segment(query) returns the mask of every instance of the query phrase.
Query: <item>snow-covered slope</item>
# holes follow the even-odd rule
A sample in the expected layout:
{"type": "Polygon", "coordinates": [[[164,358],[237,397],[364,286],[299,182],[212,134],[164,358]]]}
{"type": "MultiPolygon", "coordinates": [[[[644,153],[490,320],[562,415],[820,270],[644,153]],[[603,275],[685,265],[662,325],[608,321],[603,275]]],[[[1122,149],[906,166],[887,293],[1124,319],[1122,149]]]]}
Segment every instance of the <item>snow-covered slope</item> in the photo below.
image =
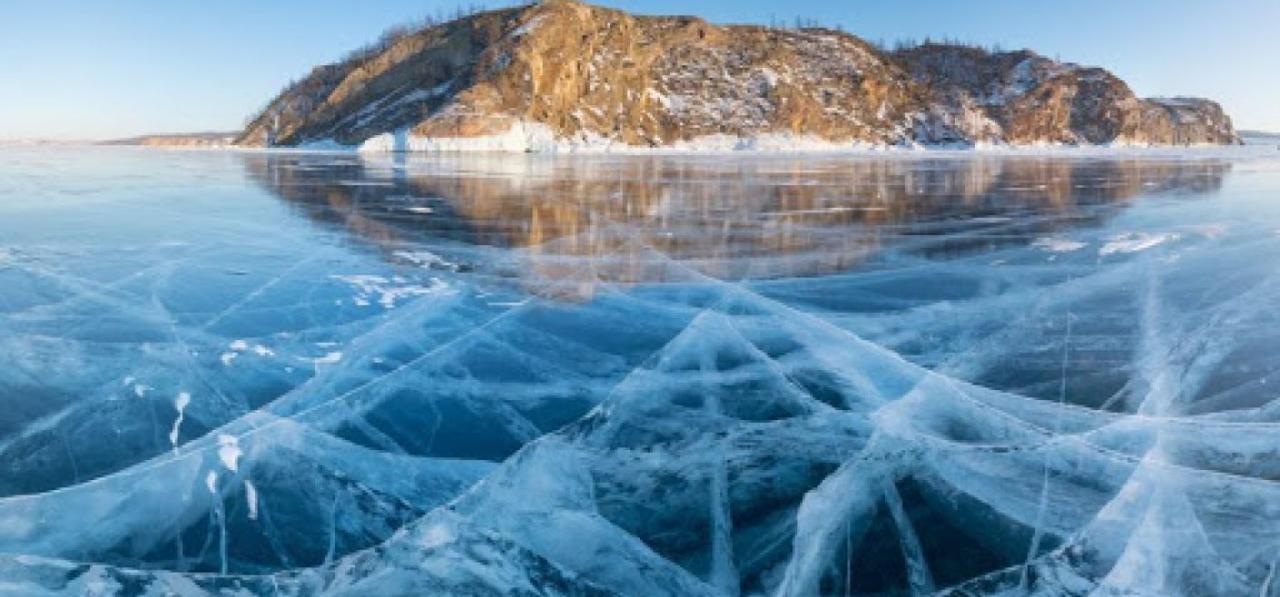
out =
{"type": "Polygon", "coordinates": [[[1206,100],[1141,100],[1106,70],[1056,62],[1030,52],[992,53],[966,47],[929,45],[890,54],[843,32],[817,28],[789,30],[751,26],[718,26],[694,17],[642,17],[568,0],[554,0],[534,5],[479,14],[403,35],[376,51],[317,69],[274,99],[237,140],[245,146],[363,147],[370,150],[495,150],[518,151],[652,147],[691,149],[783,149],[954,142],[1177,144],[1238,142],[1229,120],[1217,105],[1206,100]]]}

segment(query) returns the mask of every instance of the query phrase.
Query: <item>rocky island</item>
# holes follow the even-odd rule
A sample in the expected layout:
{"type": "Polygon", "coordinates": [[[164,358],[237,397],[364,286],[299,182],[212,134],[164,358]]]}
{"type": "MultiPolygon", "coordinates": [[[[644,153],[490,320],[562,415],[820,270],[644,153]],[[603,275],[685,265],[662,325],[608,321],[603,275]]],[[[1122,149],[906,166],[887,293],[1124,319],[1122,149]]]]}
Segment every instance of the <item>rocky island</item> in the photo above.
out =
{"type": "Polygon", "coordinates": [[[338,63],[320,66],[273,98],[234,141],[237,145],[255,147],[359,148],[367,151],[622,149],[823,149],[915,145],[1156,145],[1239,144],[1230,119],[1216,102],[1196,98],[1139,98],[1122,80],[1106,70],[1054,60],[1030,51],[997,52],[964,45],[930,43],[889,51],[844,32],[822,28],[787,29],[745,25],[720,26],[695,17],[638,16],[571,0],[551,0],[537,4],[482,13],[401,33],[338,63]]]}

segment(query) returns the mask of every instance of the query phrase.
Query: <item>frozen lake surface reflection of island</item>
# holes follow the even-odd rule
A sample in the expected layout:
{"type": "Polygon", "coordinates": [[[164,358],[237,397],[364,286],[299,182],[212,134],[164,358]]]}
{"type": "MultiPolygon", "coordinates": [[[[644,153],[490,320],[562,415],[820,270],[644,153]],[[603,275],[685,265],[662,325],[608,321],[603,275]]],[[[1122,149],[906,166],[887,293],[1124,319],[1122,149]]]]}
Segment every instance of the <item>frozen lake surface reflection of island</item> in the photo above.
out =
{"type": "Polygon", "coordinates": [[[332,154],[0,149],[0,594],[342,594],[718,595],[1089,594],[1269,595],[1280,589],[1280,377],[1280,154],[1247,147],[1233,150],[1080,155],[914,154],[879,157],[591,157],[507,155],[390,158],[332,154]]]}

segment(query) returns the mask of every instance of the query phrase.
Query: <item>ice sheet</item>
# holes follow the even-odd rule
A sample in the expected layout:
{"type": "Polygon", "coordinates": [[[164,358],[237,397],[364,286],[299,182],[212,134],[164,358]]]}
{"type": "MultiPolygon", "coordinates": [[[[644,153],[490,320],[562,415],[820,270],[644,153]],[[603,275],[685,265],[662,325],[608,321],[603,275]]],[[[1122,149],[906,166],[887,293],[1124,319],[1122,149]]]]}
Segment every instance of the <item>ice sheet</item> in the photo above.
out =
{"type": "Polygon", "coordinates": [[[1280,161],[1249,150],[1040,156],[983,154],[903,157],[422,156],[7,149],[0,167],[0,487],[0,594],[392,594],[690,595],[1077,594],[1242,595],[1275,592],[1280,513],[1280,413],[1272,391],[1279,343],[1280,161]]]}

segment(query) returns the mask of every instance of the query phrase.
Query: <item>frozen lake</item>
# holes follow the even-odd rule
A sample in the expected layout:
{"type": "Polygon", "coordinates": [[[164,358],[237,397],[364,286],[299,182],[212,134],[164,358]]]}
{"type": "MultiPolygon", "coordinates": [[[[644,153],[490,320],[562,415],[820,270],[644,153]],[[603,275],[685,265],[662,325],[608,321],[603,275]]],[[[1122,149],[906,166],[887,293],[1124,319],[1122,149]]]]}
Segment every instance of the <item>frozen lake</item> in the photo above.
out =
{"type": "Polygon", "coordinates": [[[1274,595],[1280,588],[1280,294],[1280,151],[1247,149],[1029,155],[909,153],[875,156],[414,156],[0,148],[0,594],[355,594],[706,595],[1089,594],[1274,595]]]}

